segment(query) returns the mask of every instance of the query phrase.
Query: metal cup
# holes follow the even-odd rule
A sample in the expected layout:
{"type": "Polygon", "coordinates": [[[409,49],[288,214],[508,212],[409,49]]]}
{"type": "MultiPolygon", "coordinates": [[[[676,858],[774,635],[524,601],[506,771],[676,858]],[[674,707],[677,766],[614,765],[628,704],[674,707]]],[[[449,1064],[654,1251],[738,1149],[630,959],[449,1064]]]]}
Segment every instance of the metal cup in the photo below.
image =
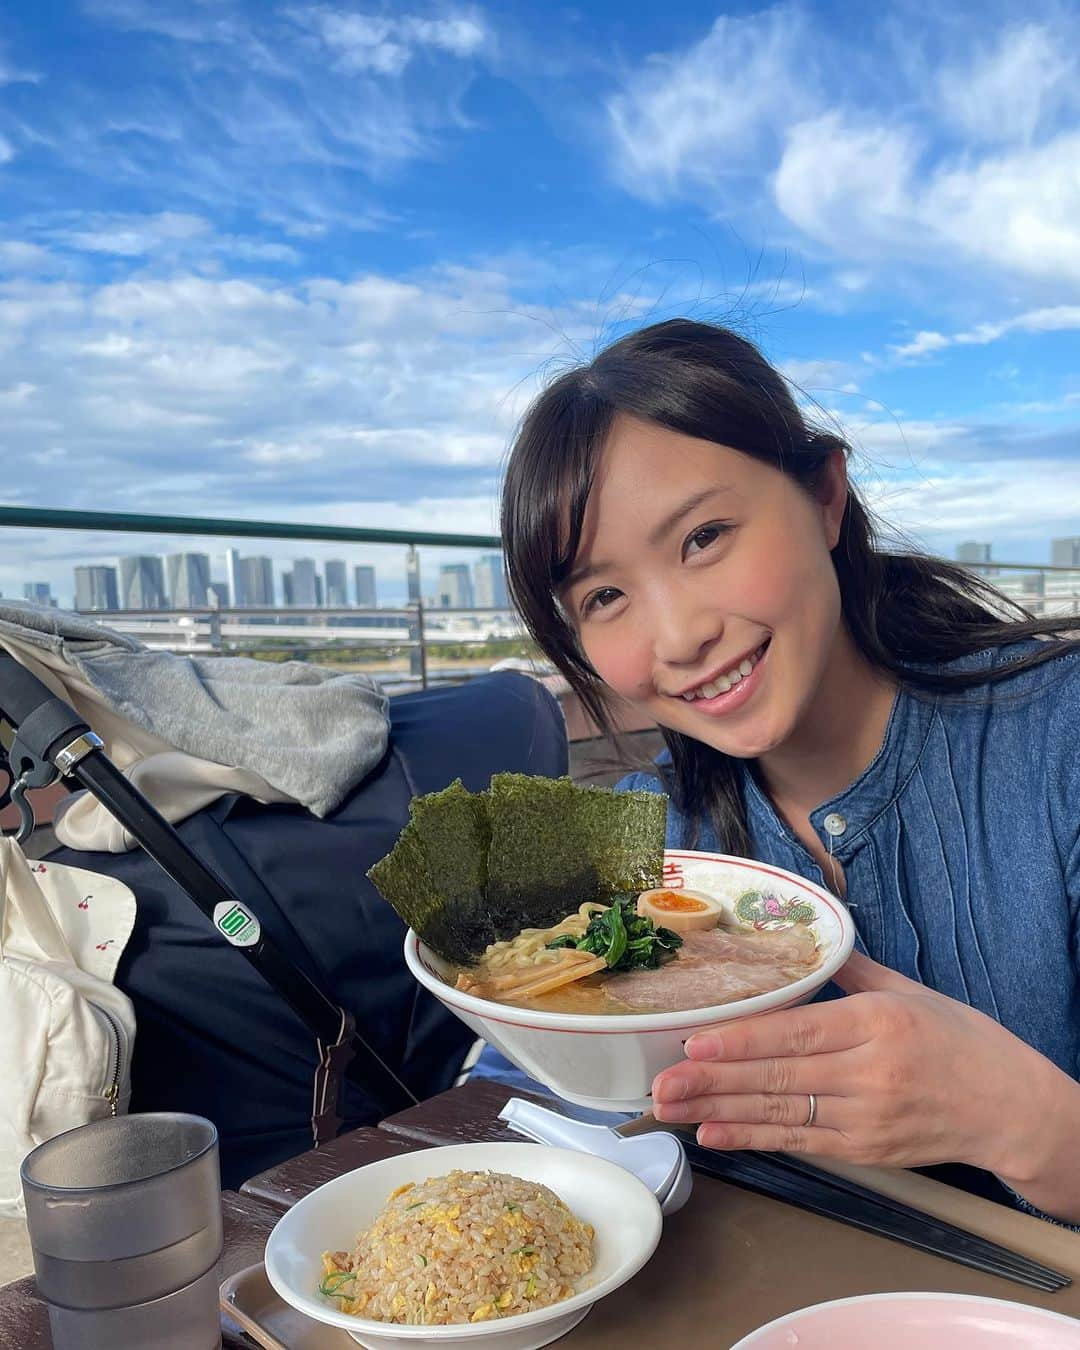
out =
{"type": "Polygon", "coordinates": [[[223,1246],[217,1131],[212,1122],[193,1115],[157,1113],[103,1120],[59,1135],[30,1152],[22,1164],[22,1183],[38,1287],[49,1308],[55,1350],[143,1350],[150,1345],[166,1350],[213,1350],[220,1345],[216,1268],[223,1246]]]}

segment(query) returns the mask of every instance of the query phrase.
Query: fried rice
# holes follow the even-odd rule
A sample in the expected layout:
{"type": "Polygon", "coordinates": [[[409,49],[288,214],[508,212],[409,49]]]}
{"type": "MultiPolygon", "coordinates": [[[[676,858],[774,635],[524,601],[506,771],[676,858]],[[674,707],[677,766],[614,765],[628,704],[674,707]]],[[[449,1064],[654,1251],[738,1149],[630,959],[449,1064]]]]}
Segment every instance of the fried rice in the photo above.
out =
{"type": "Polygon", "coordinates": [[[319,1290],[345,1312],[385,1322],[436,1325],[477,1322],[531,1311],[556,1303],[576,1292],[574,1283],[592,1269],[594,1229],[578,1218],[554,1192],[544,1185],[497,1172],[458,1170],[395,1189],[370,1228],[360,1234],[353,1252],[329,1252],[323,1255],[324,1278],[319,1290]]]}

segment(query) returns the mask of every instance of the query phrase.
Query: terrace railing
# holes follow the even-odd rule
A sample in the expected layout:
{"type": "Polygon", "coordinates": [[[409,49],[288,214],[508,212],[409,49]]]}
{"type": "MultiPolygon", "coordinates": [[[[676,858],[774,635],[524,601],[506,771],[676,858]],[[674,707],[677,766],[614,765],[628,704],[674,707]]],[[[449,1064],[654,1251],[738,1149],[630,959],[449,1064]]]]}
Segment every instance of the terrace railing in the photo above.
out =
{"type": "Polygon", "coordinates": [[[1037,565],[1007,562],[965,562],[961,565],[983,577],[1004,595],[1020,604],[1037,616],[1080,616],[1080,564],[1074,566],[1058,564],[1037,565]]]}
{"type": "MultiPolygon", "coordinates": [[[[250,604],[146,609],[97,607],[83,612],[151,646],[167,650],[214,652],[242,651],[272,659],[319,650],[323,658],[343,660],[351,649],[375,662],[374,674],[392,690],[447,679],[447,661],[439,654],[455,648],[510,647],[525,655],[532,649],[516,613],[510,607],[426,605],[417,585],[406,604],[394,606],[250,604]]],[[[452,532],[334,526],[230,519],[0,506],[0,528],[40,531],[77,531],[126,536],[171,536],[169,552],[190,551],[190,541],[204,539],[290,541],[319,544],[401,546],[414,550],[412,565],[417,579],[422,573],[422,549],[462,549],[499,551],[499,536],[452,532]]],[[[467,663],[461,661],[452,678],[468,675],[467,663]]],[[[104,562],[100,554],[86,563],[104,562]]]]}

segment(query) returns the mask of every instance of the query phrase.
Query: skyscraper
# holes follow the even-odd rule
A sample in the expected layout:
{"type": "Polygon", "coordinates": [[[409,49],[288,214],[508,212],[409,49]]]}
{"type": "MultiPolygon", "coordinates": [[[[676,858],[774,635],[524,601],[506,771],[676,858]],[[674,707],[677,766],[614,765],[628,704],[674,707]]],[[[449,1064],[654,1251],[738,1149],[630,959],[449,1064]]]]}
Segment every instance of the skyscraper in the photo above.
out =
{"type": "Polygon", "coordinates": [[[1051,565],[1080,566],[1080,536],[1075,536],[1055,539],[1051,541],[1051,565]]]}
{"type": "Polygon", "coordinates": [[[966,541],[959,544],[957,550],[957,560],[964,563],[987,563],[991,561],[991,544],[987,542],[971,541],[966,541]]]}
{"type": "Polygon", "coordinates": [[[153,555],[138,555],[119,559],[120,589],[120,608],[132,610],[166,609],[166,595],[164,571],[161,558],[153,555]]]}
{"type": "Polygon", "coordinates": [[[245,606],[274,606],[275,592],[272,560],[266,556],[253,556],[239,559],[237,574],[238,591],[245,606]]]}
{"type": "Polygon", "coordinates": [[[354,570],[355,598],[357,607],[366,608],[373,608],[377,606],[377,592],[375,567],[366,565],[355,565],[354,570]]]}
{"type": "Polygon", "coordinates": [[[74,570],[75,584],[75,608],[80,611],[90,611],[115,610],[119,609],[118,596],[117,571],[112,566],[92,565],[76,566],[74,570]]]}
{"type": "Polygon", "coordinates": [[[316,584],[317,576],[316,563],[312,558],[295,559],[291,572],[291,583],[292,597],[289,603],[298,607],[313,607],[319,604],[316,584]]]}
{"type": "Polygon", "coordinates": [[[228,548],[225,553],[226,580],[228,597],[227,602],[230,606],[239,607],[246,605],[248,601],[244,593],[241,580],[240,561],[239,551],[235,548],[228,548]]]}
{"type": "Polygon", "coordinates": [[[176,609],[201,608],[207,607],[210,583],[210,560],[207,554],[182,552],[178,554],[168,555],[165,559],[165,567],[170,607],[176,609]]]}
{"type": "Polygon", "coordinates": [[[410,545],[407,551],[406,562],[407,598],[409,603],[418,603],[421,599],[421,579],[419,555],[414,545],[410,545]]]}
{"type": "Polygon", "coordinates": [[[228,583],[211,581],[209,588],[208,604],[211,608],[220,609],[228,607],[230,603],[230,592],[228,583]]]}
{"type": "Polygon", "coordinates": [[[23,586],[24,599],[40,606],[55,607],[57,602],[52,595],[50,583],[46,582],[27,582],[23,586]]]}
{"type": "Polygon", "coordinates": [[[492,608],[506,608],[508,601],[502,554],[497,553],[482,556],[476,563],[474,568],[475,584],[475,602],[478,606],[492,608]]]}
{"type": "Polygon", "coordinates": [[[344,561],[336,560],[327,560],[324,566],[325,586],[325,603],[331,608],[343,608],[348,606],[347,568],[344,561]]]}
{"type": "Polygon", "coordinates": [[[476,605],[469,566],[465,564],[445,564],[440,567],[439,576],[438,605],[443,608],[470,608],[476,605]]]}

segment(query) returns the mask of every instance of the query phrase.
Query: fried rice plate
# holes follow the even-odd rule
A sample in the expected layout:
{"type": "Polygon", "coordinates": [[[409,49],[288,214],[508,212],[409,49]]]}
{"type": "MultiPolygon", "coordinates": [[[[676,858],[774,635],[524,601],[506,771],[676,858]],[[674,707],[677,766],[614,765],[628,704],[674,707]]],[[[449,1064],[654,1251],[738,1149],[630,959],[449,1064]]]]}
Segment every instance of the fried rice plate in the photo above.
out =
{"type": "Polygon", "coordinates": [[[323,1255],[324,1278],[319,1290],[344,1312],[384,1322],[435,1325],[477,1322],[528,1312],[556,1303],[577,1292],[574,1284],[592,1269],[594,1229],[579,1219],[554,1192],[542,1184],[495,1172],[457,1170],[394,1190],[371,1227],[359,1235],[354,1252],[329,1252],[323,1255]]]}

